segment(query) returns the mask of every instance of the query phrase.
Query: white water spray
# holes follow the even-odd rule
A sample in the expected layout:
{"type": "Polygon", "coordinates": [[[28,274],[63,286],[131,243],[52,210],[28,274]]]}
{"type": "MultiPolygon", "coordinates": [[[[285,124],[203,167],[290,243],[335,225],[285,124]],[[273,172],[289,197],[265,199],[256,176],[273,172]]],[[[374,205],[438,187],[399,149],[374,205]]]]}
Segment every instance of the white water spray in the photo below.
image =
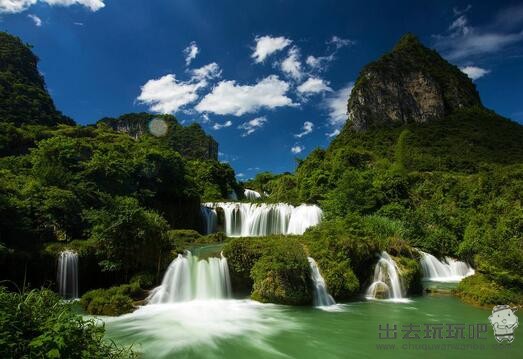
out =
{"type": "Polygon", "coordinates": [[[368,288],[366,296],[369,299],[381,299],[400,300],[404,299],[404,292],[396,263],[394,261],[387,252],[383,251],[378,262],[375,267],[374,273],[373,282],[368,288]]]}
{"type": "Polygon", "coordinates": [[[211,257],[206,260],[202,260],[188,252],[184,255],[179,254],[177,258],[170,264],[163,278],[161,285],[153,290],[148,299],[148,303],[153,304],[157,304],[183,302],[194,300],[226,299],[231,297],[231,286],[227,261],[223,255],[219,258],[211,257]]]}
{"type": "Polygon", "coordinates": [[[221,202],[219,203],[205,203],[204,206],[215,209],[221,208],[223,210],[225,219],[225,234],[230,237],[235,237],[266,236],[275,234],[294,235],[302,235],[308,227],[314,226],[320,223],[322,215],[322,211],[318,206],[305,204],[295,207],[291,205],[282,203],[275,204],[257,203],[243,203],[221,202]]]}
{"type": "Polygon", "coordinates": [[[313,301],[314,305],[318,307],[329,306],[336,304],[336,303],[332,296],[328,292],[324,278],[321,274],[318,266],[314,259],[308,256],[308,259],[311,271],[311,277],[313,284],[314,288],[314,292],[313,301]]]}
{"type": "Polygon", "coordinates": [[[58,260],[58,268],[57,277],[59,292],[61,296],[67,299],[74,299],[78,298],[78,255],[76,252],[69,250],[64,251],[60,252],[58,260]]]}
{"type": "Polygon", "coordinates": [[[428,253],[420,251],[421,255],[421,263],[424,279],[437,282],[460,282],[462,279],[475,273],[474,269],[464,262],[456,260],[447,256],[441,261],[434,256],[428,253]]]}

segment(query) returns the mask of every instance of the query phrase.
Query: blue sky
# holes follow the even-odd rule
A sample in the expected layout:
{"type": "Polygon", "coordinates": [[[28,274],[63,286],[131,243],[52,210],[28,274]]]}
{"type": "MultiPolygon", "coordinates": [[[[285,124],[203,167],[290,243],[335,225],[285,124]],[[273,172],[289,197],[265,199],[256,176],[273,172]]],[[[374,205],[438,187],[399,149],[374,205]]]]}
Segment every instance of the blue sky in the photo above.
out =
{"type": "Polygon", "coordinates": [[[220,142],[220,159],[231,163],[240,179],[246,179],[263,170],[278,172],[295,170],[295,157],[303,158],[316,147],[326,147],[345,120],[346,103],[351,85],[364,65],[389,50],[404,32],[413,32],[428,46],[438,49],[448,60],[462,68],[474,79],[485,105],[514,120],[523,123],[523,4],[519,1],[314,1],[266,0],[262,1],[132,0],[0,0],[0,30],[15,34],[32,45],[40,60],[39,67],[58,108],[81,124],[93,123],[103,117],[138,111],[169,112],[185,123],[198,122],[220,142]]]}

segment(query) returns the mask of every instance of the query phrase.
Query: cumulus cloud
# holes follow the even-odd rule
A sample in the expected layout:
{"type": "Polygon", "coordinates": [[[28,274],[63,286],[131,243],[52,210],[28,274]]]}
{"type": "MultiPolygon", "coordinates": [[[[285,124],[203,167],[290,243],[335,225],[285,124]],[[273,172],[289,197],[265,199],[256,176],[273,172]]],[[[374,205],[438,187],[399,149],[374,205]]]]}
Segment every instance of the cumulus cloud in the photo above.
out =
{"type": "Polygon", "coordinates": [[[338,135],[339,133],[340,135],[340,130],[336,128],[337,129],[335,129],[332,131],[328,133],[326,133],[326,136],[330,137],[334,137],[338,135]]]}
{"type": "Polygon", "coordinates": [[[191,72],[193,76],[193,79],[197,80],[212,79],[221,77],[221,70],[218,64],[214,62],[197,69],[192,70],[191,72]]]}
{"type": "Polygon", "coordinates": [[[264,126],[267,121],[267,117],[261,116],[263,117],[258,117],[244,123],[238,126],[238,130],[239,129],[243,130],[242,137],[245,137],[253,133],[264,126]]]}
{"type": "Polygon", "coordinates": [[[273,37],[269,35],[264,36],[256,36],[255,39],[256,44],[253,52],[251,56],[256,63],[260,63],[264,61],[267,57],[274,53],[282,50],[291,44],[292,41],[282,36],[278,37],[273,37]]]}
{"type": "Polygon", "coordinates": [[[51,6],[63,6],[80,5],[86,7],[92,11],[97,11],[105,6],[104,1],[106,0],[0,0],[0,13],[18,13],[24,11],[39,1],[47,4],[51,6]]]}
{"type": "Polygon", "coordinates": [[[35,26],[39,27],[42,26],[42,20],[37,16],[33,14],[29,14],[28,17],[34,22],[35,26]]]}
{"type": "Polygon", "coordinates": [[[294,137],[298,138],[302,138],[302,137],[307,135],[313,132],[314,125],[313,123],[309,121],[305,121],[302,127],[302,132],[299,133],[294,135],[294,137]]]}
{"type": "Polygon", "coordinates": [[[312,70],[317,71],[325,71],[330,63],[335,60],[335,56],[338,50],[346,46],[351,46],[355,44],[355,41],[344,39],[335,35],[325,43],[328,45],[330,45],[331,49],[330,53],[324,56],[316,56],[310,55],[306,58],[305,62],[312,70]],[[332,46],[334,48],[332,51],[332,46]]]}
{"type": "Polygon", "coordinates": [[[289,84],[281,80],[275,75],[271,75],[253,85],[238,85],[235,80],[227,81],[222,81],[198,103],[195,109],[200,112],[208,112],[223,115],[231,115],[240,116],[247,113],[252,113],[263,108],[274,109],[280,107],[295,105],[290,98],[286,95],[289,88],[289,84]]]}
{"type": "Polygon", "coordinates": [[[467,74],[470,79],[474,80],[479,79],[490,72],[490,70],[489,70],[474,66],[466,66],[459,69],[464,73],[467,74]]]}
{"type": "Polygon", "coordinates": [[[229,120],[222,124],[216,123],[213,125],[213,129],[215,130],[219,130],[223,128],[226,128],[232,126],[232,121],[229,120]]]}
{"type": "Polygon", "coordinates": [[[186,66],[189,66],[194,59],[195,59],[199,52],[199,49],[195,41],[192,41],[183,51],[184,57],[185,55],[185,60],[186,66]]]}
{"type": "Polygon", "coordinates": [[[328,82],[320,78],[316,77],[309,77],[308,79],[297,87],[297,91],[301,94],[307,95],[308,94],[315,94],[324,92],[333,90],[328,86],[328,82]]]}
{"type": "Polygon", "coordinates": [[[299,60],[299,49],[296,47],[292,47],[289,51],[287,57],[281,62],[280,66],[282,71],[289,76],[296,80],[300,80],[303,76],[301,63],[299,60]]]}
{"type": "Polygon", "coordinates": [[[141,103],[149,105],[151,111],[159,113],[173,113],[177,111],[182,107],[197,100],[198,96],[197,91],[208,84],[204,81],[190,82],[185,82],[177,80],[174,74],[169,74],[157,79],[153,79],[146,82],[141,88],[141,93],[137,99],[141,103]]]}
{"type": "Polygon", "coordinates": [[[351,83],[346,86],[333,93],[332,95],[325,100],[325,104],[328,111],[329,121],[330,125],[336,128],[340,128],[346,121],[348,116],[347,113],[347,103],[354,84],[351,83]]]}
{"type": "Polygon", "coordinates": [[[291,152],[294,154],[298,154],[302,152],[305,148],[305,147],[300,145],[296,145],[292,147],[291,148],[291,152]]]}
{"type": "Polygon", "coordinates": [[[496,17],[492,23],[479,27],[471,26],[467,17],[464,12],[460,12],[458,17],[453,20],[446,33],[433,36],[435,40],[435,47],[443,53],[445,57],[451,60],[463,60],[475,56],[479,56],[487,54],[497,53],[517,43],[523,41],[523,32],[519,27],[523,21],[523,6],[517,6],[510,9],[511,16],[507,16],[506,10],[500,12],[496,17]]]}

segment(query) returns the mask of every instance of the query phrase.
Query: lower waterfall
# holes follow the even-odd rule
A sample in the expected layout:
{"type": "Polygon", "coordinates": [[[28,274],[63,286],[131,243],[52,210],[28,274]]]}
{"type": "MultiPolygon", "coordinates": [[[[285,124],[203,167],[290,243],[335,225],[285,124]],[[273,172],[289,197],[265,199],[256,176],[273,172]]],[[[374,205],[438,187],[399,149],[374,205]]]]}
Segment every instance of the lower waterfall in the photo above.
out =
{"type": "Polygon", "coordinates": [[[318,206],[305,204],[295,207],[291,205],[282,203],[275,204],[255,203],[221,202],[219,203],[204,203],[203,206],[216,210],[219,209],[223,210],[225,223],[225,232],[226,236],[233,237],[266,236],[275,234],[294,235],[302,235],[308,227],[314,226],[320,223],[322,216],[322,211],[318,206]]]}
{"type": "Polygon", "coordinates": [[[441,261],[434,256],[428,253],[420,251],[421,255],[421,263],[424,279],[437,282],[460,282],[462,279],[475,273],[474,269],[464,262],[456,260],[447,256],[441,261]]]}
{"type": "Polygon", "coordinates": [[[63,298],[70,299],[74,299],[78,298],[78,254],[75,252],[70,250],[66,250],[59,253],[58,264],[57,278],[59,293],[63,298]]]}
{"type": "Polygon", "coordinates": [[[222,254],[220,258],[213,257],[206,259],[200,259],[187,251],[184,255],[179,254],[177,258],[172,261],[163,277],[162,284],[154,289],[148,299],[148,304],[156,304],[182,302],[198,300],[226,299],[231,297],[231,285],[227,260],[222,254]]]}
{"type": "Polygon", "coordinates": [[[311,271],[311,277],[313,284],[314,288],[313,299],[314,306],[320,307],[325,306],[330,306],[336,304],[336,303],[332,296],[328,293],[325,281],[314,259],[308,256],[308,259],[311,271]]]}
{"type": "Polygon", "coordinates": [[[399,300],[403,299],[404,292],[396,263],[394,261],[387,252],[382,251],[378,262],[375,267],[374,273],[373,282],[369,287],[365,296],[369,299],[386,299],[399,300]]]}

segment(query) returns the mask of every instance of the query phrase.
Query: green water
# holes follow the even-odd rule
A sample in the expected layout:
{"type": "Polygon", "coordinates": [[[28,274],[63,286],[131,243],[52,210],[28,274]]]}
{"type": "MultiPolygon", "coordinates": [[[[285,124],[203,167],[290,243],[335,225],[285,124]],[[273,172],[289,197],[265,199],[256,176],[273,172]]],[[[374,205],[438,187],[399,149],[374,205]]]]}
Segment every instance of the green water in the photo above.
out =
{"type": "MultiPolygon", "coordinates": [[[[498,344],[495,340],[488,319],[490,311],[466,305],[453,297],[424,297],[414,298],[410,303],[360,302],[337,305],[334,311],[273,305],[264,305],[251,301],[230,300],[209,302],[194,302],[146,307],[132,314],[118,318],[106,319],[107,336],[121,344],[133,344],[134,349],[143,353],[144,358],[301,358],[408,358],[490,358],[501,355],[507,358],[523,357],[523,335],[516,330],[516,340],[511,344],[498,344]],[[468,335],[468,325],[485,324],[486,328],[485,339],[403,339],[403,325],[421,325],[420,337],[424,335],[423,329],[425,324],[466,324],[464,335],[468,335]],[[378,339],[378,325],[397,325],[397,339],[378,339]],[[384,345],[394,345],[394,348],[385,349],[384,345]]],[[[444,329],[443,338],[447,335],[444,329]]]]}

